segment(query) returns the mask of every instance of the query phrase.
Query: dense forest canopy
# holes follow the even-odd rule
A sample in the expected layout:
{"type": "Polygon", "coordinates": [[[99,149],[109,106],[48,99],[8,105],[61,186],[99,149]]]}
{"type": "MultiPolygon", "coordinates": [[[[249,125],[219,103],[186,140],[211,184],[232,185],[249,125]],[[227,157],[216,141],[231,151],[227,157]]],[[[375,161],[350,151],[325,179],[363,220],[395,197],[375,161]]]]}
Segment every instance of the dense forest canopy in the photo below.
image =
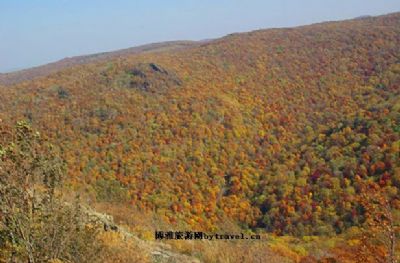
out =
{"type": "Polygon", "coordinates": [[[47,76],[1,88],[0,118],[5,124],[25,119],[58,147],[67,164],[71,184],[84,185],[100,199],[112,202],[128,202],[139,209],[154,211],[171,224],[183,223],[193,227],[209,230],[219,229],[228,218],[245,229],[261,229],[280,235],[320,235],[329,236],[341,233],[353,226],[361,226],[366,220],[365,207],[358,197],[367,188],[382,190],[394,211],[400,210],[400,13],[385,16],[319,24],[289,29],[272,29],[232,35],[191,48],[165,52],[132,55],[103,62],[75,66],[47,76]]]}

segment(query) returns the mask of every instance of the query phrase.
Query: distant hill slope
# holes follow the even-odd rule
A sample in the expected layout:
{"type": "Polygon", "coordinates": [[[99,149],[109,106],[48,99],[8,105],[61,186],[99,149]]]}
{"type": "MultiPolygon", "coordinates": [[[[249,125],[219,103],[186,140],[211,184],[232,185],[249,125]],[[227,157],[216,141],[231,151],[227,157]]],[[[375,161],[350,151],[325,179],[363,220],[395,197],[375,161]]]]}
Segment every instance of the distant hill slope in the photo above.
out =
{"type": "Polygon", "coordinates": [[[156,52],[178,50],[196,46],[202,42],[188,41],[171,41],[169,42],[155,43],[109,52],[65,58],[61,60],[40,66],[31,68],[8,73],[0,73],[0,85],[8,85],[33,79],[37,77],[42,77],[69,67],[90,63],[108,60],[118,57],[147,52],[156,52]]]}

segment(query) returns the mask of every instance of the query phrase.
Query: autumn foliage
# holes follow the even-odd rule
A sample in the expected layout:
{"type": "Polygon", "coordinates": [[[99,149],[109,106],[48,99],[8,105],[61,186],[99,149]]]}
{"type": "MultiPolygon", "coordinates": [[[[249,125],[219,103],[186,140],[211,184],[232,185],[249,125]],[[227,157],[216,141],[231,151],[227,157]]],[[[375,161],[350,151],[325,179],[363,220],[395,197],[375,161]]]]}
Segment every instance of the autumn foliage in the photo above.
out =
{"type": "Polygon", "coordinates": [[[366,183],[373,183],[377,190],[384,193],[394,212],[400,208],[400,14],[379,17],[319,24],[291,29],[273,29],[233,35],[185,50],[128,56],[103,63],[87,64],[69,68],[46,77],[0,89],[0,117],[6,124],[24,118],[61,148],[61,153],[67,164],[70,184],[83,186],[103,201],[122,201],[142,211],[152,211],[171,225],[184,224],[190,227],[209,230],[222,228],[228,219],[244,229],[261,230],[278,235],[307,236],[334,236],[354,227],[366,228],[368,206],[359,199],[366,183]]]}

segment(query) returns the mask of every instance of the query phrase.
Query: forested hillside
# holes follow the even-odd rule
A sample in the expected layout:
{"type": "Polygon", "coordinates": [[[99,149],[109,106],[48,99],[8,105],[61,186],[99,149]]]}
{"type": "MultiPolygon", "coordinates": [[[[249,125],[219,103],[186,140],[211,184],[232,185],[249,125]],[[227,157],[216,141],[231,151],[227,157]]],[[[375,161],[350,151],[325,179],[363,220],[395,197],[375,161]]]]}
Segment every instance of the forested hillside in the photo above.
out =
{"type": "Polygon", "coordinates": [[[9,125],[18,120],[25,120],[58,147],[65,162],[71,187],[82,187],[100,202],[127,203],[140,211],[151,211],[169,225],[211,231],[221,230],[228,221],[247,230],[299,237],[310,236],[329,237],[346,233],[355,227],[364,228],[371,213],[364,201],[373,193],[386,200],[395,219],[399,215],[400,197],[400,13],[389,15],[285,29],[272,29],[232,35],[194,47],[181,50],[129,55],[103,62],[73,66],[48,76],[0,88],[0,120],[9,125]]]}

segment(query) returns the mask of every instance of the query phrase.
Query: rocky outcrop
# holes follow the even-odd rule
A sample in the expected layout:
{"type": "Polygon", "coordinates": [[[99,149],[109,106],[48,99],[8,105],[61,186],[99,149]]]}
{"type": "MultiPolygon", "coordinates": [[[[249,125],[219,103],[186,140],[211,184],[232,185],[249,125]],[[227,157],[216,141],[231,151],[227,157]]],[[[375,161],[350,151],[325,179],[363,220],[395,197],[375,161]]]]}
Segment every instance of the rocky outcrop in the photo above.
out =
{"type": "Polygon", "coordinates": [[[106,214],[97,212],[87,207],[82,207],[82,212],[86,215],[88,220],[97,224],[105,230],[103,231],[112,231],[120,233],[124,239],[130,239],[137,243],[140,248],[148,254],[152,256],[153,262],[166,263],[202,263],[199,259],[186,255],[174,252],[171,247],[167,244],[159,242],[142,240],[128,230],[122,226],[118,226],[114,221],[113,216],[106,214]]]}
{"type": "Polygon", "coordinates": [[[135,66],[127,72],[129,79],[127,87],[132,88],[138,89],[147,92],[156,93],[165,91],[172,87],[182,86],[182,82],[180,78],[172,71],[164,68],[160,65],[153,63],[140,63],[135,66]]]}

